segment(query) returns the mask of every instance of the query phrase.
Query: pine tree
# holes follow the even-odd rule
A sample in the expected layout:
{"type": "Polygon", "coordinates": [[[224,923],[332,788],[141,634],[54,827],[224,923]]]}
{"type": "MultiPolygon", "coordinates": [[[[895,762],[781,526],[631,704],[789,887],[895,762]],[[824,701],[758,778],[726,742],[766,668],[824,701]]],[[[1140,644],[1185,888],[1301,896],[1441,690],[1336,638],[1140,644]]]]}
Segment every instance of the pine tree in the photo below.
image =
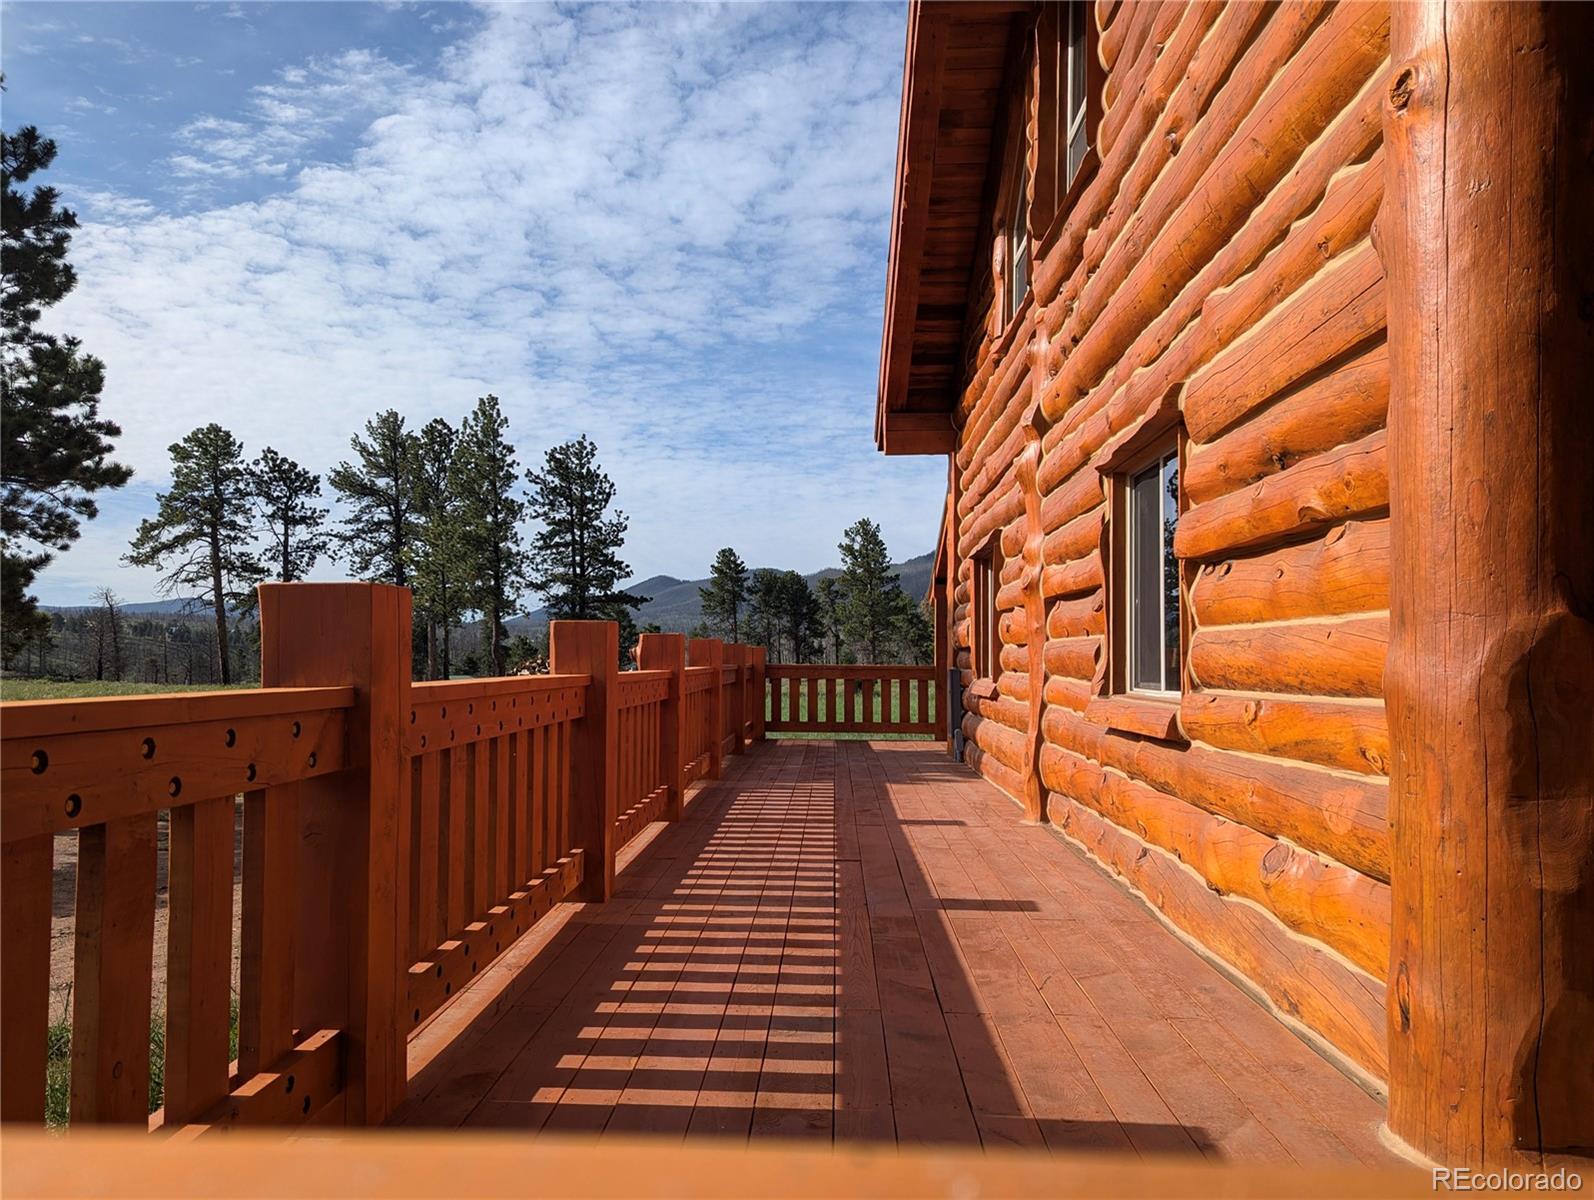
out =
{"type": "Polygon", "coordinates": [[[459,433],[444,420],[436,417],[420,431],[418,446],[415,507],[418,522],[412,568],[417,616],[425,625],[425,671],[428,679],[449,678],[452,666],[452,628],[463,616],[466,601],[465,576],[457,519],[455,457],[459,433]]]}
{"type": "Polygon", "coordinates": [[[781,662],[782,602],[782,572],[771,568],[758,568],[751,573],[748,589],[747,617],[744,626],[744,637],[749,643],[765,647],[770,661],[781,662]]]}
{"type": "Polygon", "coordinates": [[[842,644],[843,634],[840,613],[842,595],[837,576],[827,576],[820,581],[817,587],[823,638],[828,645],[828,661],[838,665],[842,663],[842,644]]]}
{"type": "Polygon", "coordinates": [[[839,546],[842,560],[842,570],[838,586],[841,594],[840,617],[844,637],[872,663],[879,663],[888,648],[901,611],[893,593],[900,593],[899,577],[891,568],[889,556],[877,523],[862,517],[846,530],[839,546]]]}
{"type": "Polygon", "coordinates": [[[504,672],[504,622],[515,613],[526,581],[527,558],[518,528],[526,505],[513,493],[521,472],[513,448],[505,436],[507,424],[495,395],[482,397],[460,429],[454,457],[454,492],[458,502],[458,539],[461,560],[470,584],[470,602],[483,616],[482,664],[491,676],[504,672]]]}
{"type": "Polygon", "coordinates": [[[265,572],[249,548],[255,539],[252,484],[241,445],[231,433],[214,423],[196,429],[169,449],[172,460],[172,483],[169,491],[157,495],[158,514],[141,522],[125,561],[162,571],[161,587],[166,594],[187,593],[214,611],[216,632],[215,646],[223,685],[232,681],[232,657],[229,651],[228,608],[251,608],[254,601],[252,586],[265,572]]]}
{"type": "Polygon", "coordinates": [[[29,125],[13,135],[0,134],[0,361],[0,627],[0,649],[8,662],[29,639],[46,635],[48,623],[28,590],[39,571],[80,536],[81,521],[98,515],[93,493],[125,484],[132,470],[110,459],[121,428],[98,415],[105,369],[101,360],[82,353],[79,339],[42,333],[35,327],[44,309],[63,299],[75,286],[76,276],[66,257],[77,216],[59,205],[55,188],[38,185],[27,195],[18,186],[53,163],[58,146],[29,125]]]}
{"type": "Polygon", "coordinates": [[[779,606],[781,617],[781,631],[790,648],[790,662],[801,663],[811,660],[814,640],[821,634],[821,611],[819,601],[805,578],[795,570],[787,570],[781,576],[778,591],[779,606]]]}
{"type": "Polygon", "coordinates": [[[283,583],[303,580],[327,551],[330,538],[322,530],[328,512],[312,502],[321,496],[320,477],[268,446],[250,466],[250,478],[257,512],[263,525],[270,554],[270,565],[283,583]]]}
{"type": "Polygon", "coordinates": [[[706,623],[732,642],[740,641],[741,613],[748,597],[748,568],[732,548],[726,547],[719,550],[712,566],[709,586],[699,588],[702,605],[702,613],[706,623]]]}
{"type": "Polygon", "coordinates": [[[366,424],[366,439],[356,435],[350,440],[358,463],[341,462],[330,474],[328,482],[350,510],[336,536],[355,573],[368,580],[407,586],[416,524],[415,508],[417,437],[404,429],[404,418],[393,409],[382,412],[366,424]]]}
{"type": "Polygon", "coordinates": [[[551,619],[619,619],[648,600],[619,590],[619,583],[631,574],[629,566],[619,557],[628,523],[623,512],[606,515],[615,495],[614,485],[596,461],[596,447],[585,435],[548,450],[542,472],[528,471],[530,514],[543,525],[533,541],[530,585],[545,598],[551,619]]]}
{"type": "Polygon", "coordinates": [[[901,597],[895,632],[900,660],[916,665],[930,665],[934,659],[934,627],[931,615],[927,610],[928,602],[914,603],[908,593],[899,587],[898,592],[901,597]]]}

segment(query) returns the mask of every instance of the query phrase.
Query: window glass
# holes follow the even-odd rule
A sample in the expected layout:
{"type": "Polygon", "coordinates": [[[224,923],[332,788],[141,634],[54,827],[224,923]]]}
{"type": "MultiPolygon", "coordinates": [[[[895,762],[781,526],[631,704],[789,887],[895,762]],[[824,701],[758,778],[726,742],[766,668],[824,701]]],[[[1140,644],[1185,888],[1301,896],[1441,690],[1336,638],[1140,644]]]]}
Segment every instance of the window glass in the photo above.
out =
{"type": "Polygon", "coordinates": [[[1161,582],[1162,565],[1161,468],[1158,464],[1132,477],[1129,486],[1129,572],[1130,578],[1129,685],[1132,689],[1163,691],[1162,672],[1163,647],[1161,582]]]}
{"type": "Polygon", "coordinates": [[[1178,462],[1175,454],[1162,462],[1161,585],[1163,620],[1163,688],[1170,691],[1178,690],[1181,682],[1180,659],[1180,594],[1178,564],[1174,546],[1178,517],[1178,462]]]}

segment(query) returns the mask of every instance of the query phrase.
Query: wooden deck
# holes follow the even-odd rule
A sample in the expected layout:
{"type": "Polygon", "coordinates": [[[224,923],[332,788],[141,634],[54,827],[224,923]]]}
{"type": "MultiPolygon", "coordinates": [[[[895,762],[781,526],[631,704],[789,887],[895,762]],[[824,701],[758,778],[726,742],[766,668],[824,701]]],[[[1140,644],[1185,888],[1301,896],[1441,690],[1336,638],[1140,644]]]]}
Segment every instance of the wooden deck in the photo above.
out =
{"type": "Polygon", "coordinates": [[[1384,1109],[1158,921],[1143,904],[1049,829],[1021,824],[1016,805],[926,743],[803,742],[757,744],[689,804],[684,820],[643,838],[620,875],[618,898],[605,905],[572,906],[541,924],[413,1039],[411,1096],[394,1120],[405,1124],[662,1135],[672,1138],[776,1138],[975,1145],[1194,1157],[1255,1164],[1393,1163],[1377,1136],[1384,1109]]]}

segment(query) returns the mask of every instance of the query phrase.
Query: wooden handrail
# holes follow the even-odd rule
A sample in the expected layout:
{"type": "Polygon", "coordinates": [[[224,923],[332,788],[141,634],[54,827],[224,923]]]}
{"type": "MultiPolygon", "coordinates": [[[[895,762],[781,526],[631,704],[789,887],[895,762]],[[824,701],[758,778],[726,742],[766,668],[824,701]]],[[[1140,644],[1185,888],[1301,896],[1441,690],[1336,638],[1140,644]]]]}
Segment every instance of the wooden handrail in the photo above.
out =
{"type": "Polygon", "coordinates": [[[767,731],[773,733],[868,735],[904,735],[931,738],[945,737],[941,716],[942,688],[933,666],[769,664],[764,673],[767,684],[767,731]]]}
{"type": "Polygon", "coordinates": [[[262,585],[262,689],[1,704],[0,913],[4,1021],[0,1023],[0,1115],[9,1122],[43,1120],[55,838],[79,838],[70,1119],[77,1125],[111,1122],[171,1128],[300,1123],[335,1111],[347,1124],[380,1123],[405,1097],[405,1040],[564,898],[606,899],[618,850],[657,819],[678,819],[689,783],[719,776],[722,760],[762,734],[763,651],[707,640],[670,635],[643,635],[637,671],[619,672],[616,626],[601,622],[556,622],[551,630],[555,674],[415,683],[410,679],[410,596],[404,589],[368,584],[262,585]],[[151,993],[159,824],[166,820],[169,922],[164,1105],[148,1116],[149,1011],[131,1000],[151,993]],[[236,1062],[229,1051],[232,944],[242,926],[236,1062]],[[232,906],[241,812],[241,910],[232,906]]]}

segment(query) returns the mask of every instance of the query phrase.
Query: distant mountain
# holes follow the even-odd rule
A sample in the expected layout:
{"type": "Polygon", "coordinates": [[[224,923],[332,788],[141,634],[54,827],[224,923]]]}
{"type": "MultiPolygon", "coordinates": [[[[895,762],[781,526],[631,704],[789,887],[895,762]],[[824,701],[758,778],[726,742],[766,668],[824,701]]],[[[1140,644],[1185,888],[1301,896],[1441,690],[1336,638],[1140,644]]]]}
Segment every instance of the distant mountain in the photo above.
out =
{"type": "MultiPolygon", "coordinates": [[[[665,575],[658,575],[627,586],[624,590],[630,594],[649,597],[649,601],[638,610],[635,618],[639,626],[655,623],[665,631],[688,632],[702,621],[700,588],[707,586],[709,579],[684,580],[665,575]]],[[[892,565],[899,574],[901,587],[916,601],[922,599],[929,589],[933,568],[933,552],[892,565]]],[[[540,608],[506,623],[511,633],[543,633],[548,623],[547,610],[540,608]]],[[[840,568],[832,567],[804,576],[815,587],[821,579],[840,575],[840,568]]]]}
{"type": "MultiPolygon", "coordinates": [[[[688,632],[702,620],[700,589],[708,584],[708,579],[685,580],[665,575],[657,575],[628,586],[627,593],[650,598],[635,614],[638,626],[654,623],[666,631],[688,632]]],[[[894,564],[903,588],[915,601],[922,599],[928,590],[933,570],[933,552],[894,564]]],[[[195,600],[173,599],[122,604],[121,611],[126,615],[184,614],[206,616],[209,612],[195,600]]],[[[525,616],[513,618],[506,624],[511,634],[524,632],[541,634],[549,623],[546,610],[539,607],[525,616]]],[[[817,585],[821,579],[840,575],[840,568],[832,567],[804,576],[811,585],[817,585]]],[[[93,605],[45,606],[42,611],[67,613],[80,611],[93,605]]]]}
{"type": "MultiPolygon", "coordinates": [[[[207,615],[211,611],[202,601],[178,598],[164,600],[119,604],[120,611],[125,615],[145,615],[168,614],[207,615]]],[[[41,611],[68,613],[99,607],[89,603],[88,605],[40,605],[41,611]]]]}

